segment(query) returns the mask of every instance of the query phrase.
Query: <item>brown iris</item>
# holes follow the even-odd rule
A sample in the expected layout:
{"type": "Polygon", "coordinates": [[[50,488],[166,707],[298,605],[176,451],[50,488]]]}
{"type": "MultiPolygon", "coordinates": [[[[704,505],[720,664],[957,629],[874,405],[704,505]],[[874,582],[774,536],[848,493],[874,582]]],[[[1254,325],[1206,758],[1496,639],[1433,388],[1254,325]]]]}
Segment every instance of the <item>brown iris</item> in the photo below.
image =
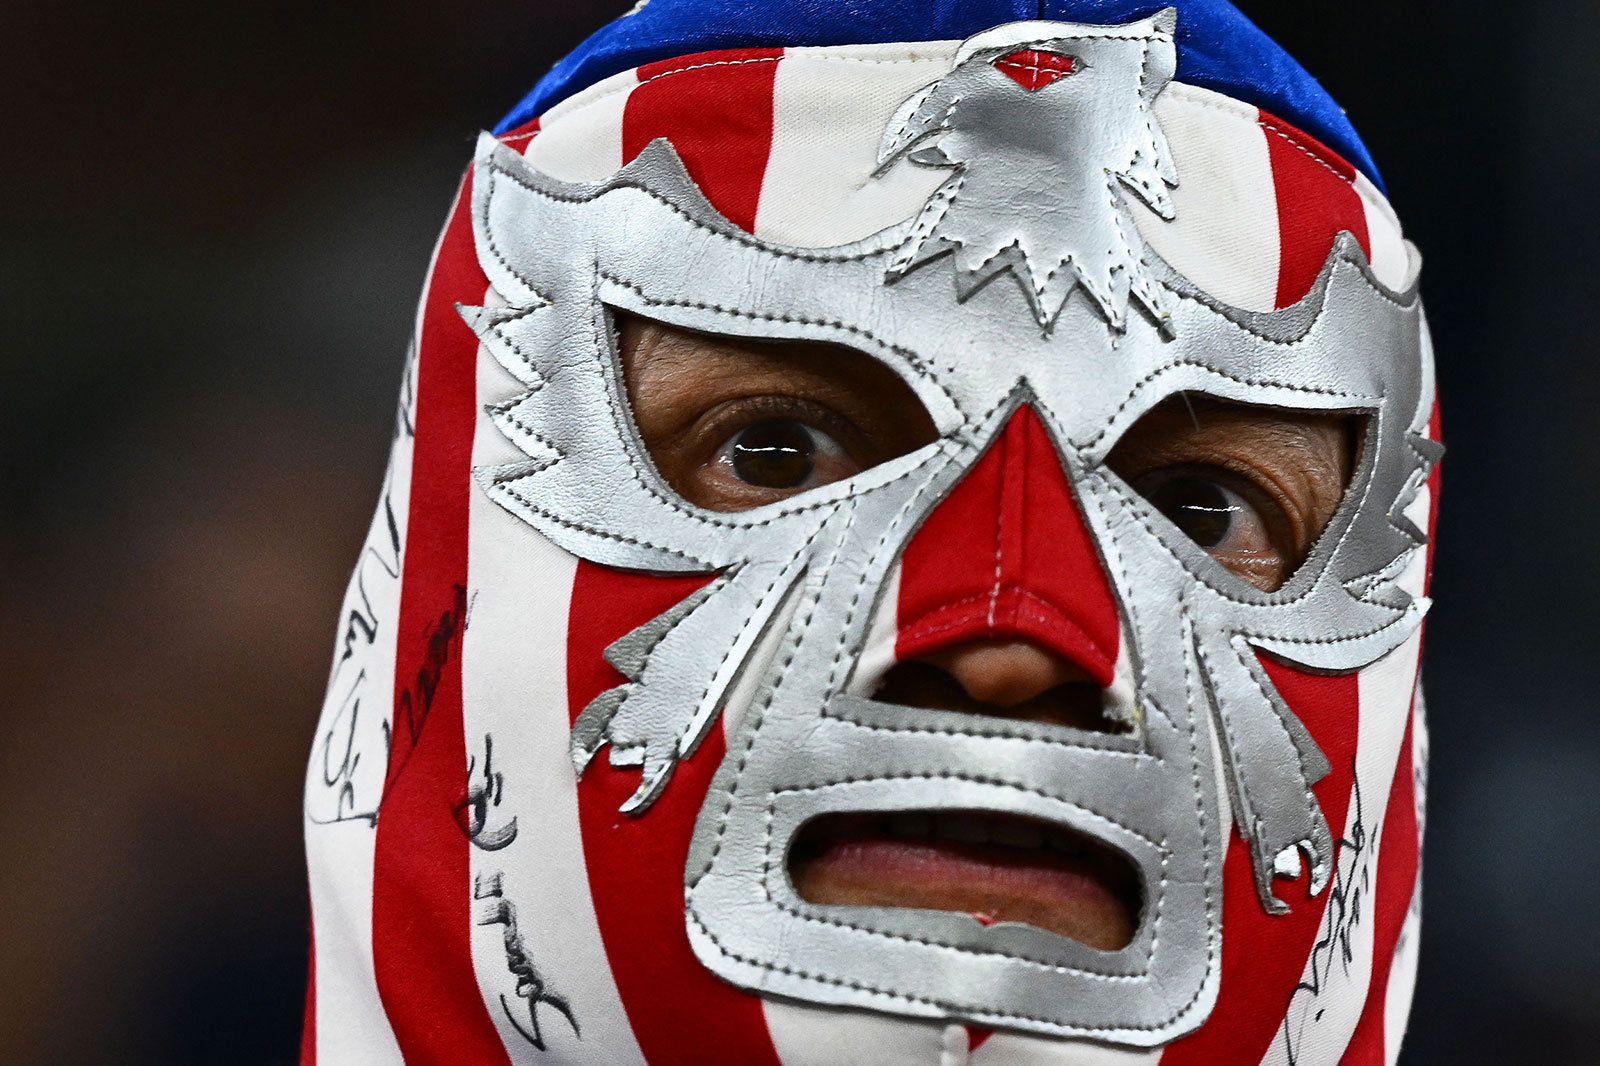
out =
{"type": "Polygon", "coordinates": [[[795,488],[803,484],[813,475],[816,446],[812,431],[795,419],[767,419],[748,426],[736,434],[731,443],[729,461],[736,476],[748,485],[781,489],[795,488]]]}

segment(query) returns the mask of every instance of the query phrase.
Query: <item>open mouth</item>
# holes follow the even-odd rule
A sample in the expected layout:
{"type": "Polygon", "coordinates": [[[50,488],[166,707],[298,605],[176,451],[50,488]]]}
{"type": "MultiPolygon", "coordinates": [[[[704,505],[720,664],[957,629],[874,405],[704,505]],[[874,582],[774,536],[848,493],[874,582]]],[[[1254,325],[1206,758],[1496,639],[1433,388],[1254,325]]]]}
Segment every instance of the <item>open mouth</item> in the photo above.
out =
{"type": "Polygon", "coordinates": [[[829,814],[811,820],[798,832],[788,855],[788,871],[799,897],[815,904],[929,909],[967,913],[984,923],[1020,922],[1053,932],[1101,950],[1116,951],[1133,941],[1141,908],[1140,881],[1134,864],[1121,853],[1081,833],[1056,824],[1025,817],[975,811],[914,811],[910,812],[829,814]]]}

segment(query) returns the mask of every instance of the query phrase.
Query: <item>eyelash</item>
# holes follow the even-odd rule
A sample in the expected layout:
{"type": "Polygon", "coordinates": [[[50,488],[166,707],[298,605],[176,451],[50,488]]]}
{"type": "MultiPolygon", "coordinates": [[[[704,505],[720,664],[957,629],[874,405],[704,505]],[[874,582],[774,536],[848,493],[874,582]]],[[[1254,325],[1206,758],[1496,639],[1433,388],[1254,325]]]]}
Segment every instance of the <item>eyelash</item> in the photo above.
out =
{"type": "Polygon", "coordinates": [[[1279,494],[1263,483],[1265,479],[1257,472],[1214,463],[1183,463],[1151,468],[1133,477],[1131,482],[1140,494],[1147,497],[1162,485],[1182,477],[1196,477],[1210,480],[1239,494],[1256,512],[1266,525],[1268,536],[1286,558],[1301,554],[1303,550],[1296,535],[1294,522],[1279,494]]]}
{"type": "Polygon", "coordinates": [[[766,419],[787,418],[810,425],[834,438],[851,456],[860,460],[862,433],[850,420],[827,406],[799,397],[769,394],[726,401],[714,408],[705,422],[700,434],[707,461],[733,436],[749,426],[766,419]]]}

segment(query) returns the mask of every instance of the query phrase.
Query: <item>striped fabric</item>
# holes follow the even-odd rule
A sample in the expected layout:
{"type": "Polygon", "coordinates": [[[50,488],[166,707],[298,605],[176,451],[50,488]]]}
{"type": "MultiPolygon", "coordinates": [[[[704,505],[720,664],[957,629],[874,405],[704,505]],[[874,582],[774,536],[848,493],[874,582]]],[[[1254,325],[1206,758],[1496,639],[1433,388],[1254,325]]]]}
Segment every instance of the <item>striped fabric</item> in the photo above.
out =
{"type": "MultiPolygon", "coordinates": [[[[1356,676],[1314,677],[1266,660],[1263,666],[1335,767],[1315,791],[1341,842],[1336,881],[1314,900],[1293,885],[1290,916],[1268,917],[1257,902],[1246,845],[1235,835],[1225,861],[1223,979],[1217,1008],[1202,1029],[1161,1051],[1132,1051],[762,999],[716,980],[692,956],[684,929],[682,875],[698,805],[751,692],[735,692],[716,731],[678,769],[674,785],[643,819],[617,814],[638,778],[597,759],[579,783],[567,755],[571,721],[596,694],[624,680],[600,656],[606,645],[685,597],[707,579],[616,572],[570,557],[474,488],[471,467],[519,458],[483,412],[524,389],[483,352],[454,305],[497,302],[478,266],[465,196],[458,199],[430,270],[386,490],[345,603],[346,621],[308,775],[305,806],[315,946],[303,1066],[574,1064],[684,1066],[1049,1066],[1393,1064],[1415,966],[1422,718],[1413,700],[1420,636],[1356,676]]],[[[609,76],[504,138],[543,171],[569,181],[607,178],[657,137],[668,138],[711,203],[735,224],[769,241],[816,247],[851,242],[913,215],[945,174],[907,165],[875,180],[877,143],[897,104],[948,69],[957,42],[706,52],[609,76]]],[[[1141,232],[1155,251],[1219,300],[1257,311],[1290,306],[1307,293],[1337,233],[1353,233],[1385,285],[1404,289],[1417,267],[1393,214],[1371,181],[1287,122],[1203,88],[1173,83],[1156,103],[1180,175],[1174,223],[1133,207],[1141,232]]],[[[904,558],[868,652],[880,670],[917,650],[917,622],[954,581],[1000,598],[998,543],[978,545],[990,569],[972,574],[921,559],[918,536],[904,558]]],[[[1113,607],[1068,588],[1037,618],[1020,602],[1009,608],[1019,632],[1064,616],[1092,639],[1109,681],[1127,669],[1113,607]]],[[[1059,532],[1074,522],[1071,498],[1040,482],[1023,517],[1059,532]]],[[[937,513],[981,540],[992,505],[951,497],[937,513]]],[[[1432,526],[1435,479],[1407,511],[1419,526],[1432,526]]],[[[1007,431],[1007,447],[1024,451],[1043,430],[1022,420],[1007,431]]],[[[993,451],[995,485],[1032,475],[993,451]]],[[[1430,554],[1401,580],[1408,593],[1423,594],[1430,554]]],[[[983,628],[1004,612],[939,621],[983,628]]],[[[1018,538],[1006,557],[1024,561],[1030,545],[1018,538]]]]}

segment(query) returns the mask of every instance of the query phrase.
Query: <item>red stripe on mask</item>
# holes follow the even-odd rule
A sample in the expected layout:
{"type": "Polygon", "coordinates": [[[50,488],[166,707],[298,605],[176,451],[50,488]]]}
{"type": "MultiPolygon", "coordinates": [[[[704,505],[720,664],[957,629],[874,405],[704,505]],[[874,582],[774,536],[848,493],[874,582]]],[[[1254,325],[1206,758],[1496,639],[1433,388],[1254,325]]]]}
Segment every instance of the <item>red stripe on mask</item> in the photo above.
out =
{"type": "Polygon", "coordinates": [[[1116,602],[1053,442],[1033,408],[1020,407],[986,453],[924,521],[903,555],[898,616],[897,659],[908,659],[972,639],[1015,639],[1031,641],[1072,661],[1101,686],[1111,683],[1121,637],[1116,602]]]}
{"type": "MultiPolygon", "coordinates": [[[[1335,889],[1331,883],[1317,898],[1309,897],[1309,878],[1275,881],[1276,895],[1292,908],[1288,915],[1270,915],[1262,908],[1256,890],[1249,847],[1236,831],[1231,838],[1224,863],[1221,985],[1217,1004],[1202,1029],[1173,1043],[1161,1058],[1161,1066],[1214,1066],[1218,1063],[1251,1064],[1261,1062],[1285,1017],[1321,929],[1324,912],[1335,889]]],[[[1354,761],[1358,736],[1358,676],[1312,676],[1261,655],[1261,662],[1274,686],[1322,749],[1333,769],[1312,788],[1337,841],[1345,825],[1354,779],[1354,761]]]]}
{"type": "MultiPolygon", "coordinates": [[[[604,750],[592,759],[578,785],[578,804],[585,859],[597,920],[615,982],[639,1046],[650,1066],[781,1066],[767,1031],[760,999],[721,981],[702,966],[691,950],[685,926],[684,873],[694,824],[725,750],[721,728],[715,725],[697,751],[679,765],[663,793],[643,815],[631,818],[618,810],[639,785],[639,770],[612,768],[604,750]]],[[[574,581],[568,627],[568,706],[574,719],[595,696],[627,680],[602,658],[606,646],[684,599],[709,581],[707,576],[674,577],[622,572],[580,561],[574,581]]]]}
{"type": "Polygon", "coordinates": [[[1340,1061],[1342,1066],[1386,1066],[1385,1040],[1387,993],[1396,947],[1417,883],[1420,855],[1412,745],[1412,728],[1409,722],[1400,751],[1381,836],[1381,861],[1376,868],[1376,897],[1374,903],[1374,967],[1363,1012],[1345,1054],[1340,1061]]]}
{"type": "Polygon", "coordinates": [[[711,204],[734,225],[753,232],[760,193],[772,145],[774,116],[773,89],[781,49],[750,49],[702,53],[638,67],[639,83],[627,97],[622,124],[622,159],[630,163],[652,140],[663,136],[671,142],[692,178],[711,204]]]}
{"type": "Polygon", "coordinates": [[[1363,204],[1354,187],[1355,171],[1348,163],[1310,136],[1262,111],[1259,120],[1266,136],[1276,195],[1279,226],[1280,260],[1276,305],[1279,309],[1296,303],[1308,293],[1325,261],[1337,234],[1346,230],[1354,235],[1370,258],[1371,247],[1363,204]]]}
{"type": "Polygon", "coordinates": [[[467,536],[472,441],[476,414],[475,368],[478,339],[460,318],[454,304],[480,302],[488,284],[475,255],[468,192],[462,190],[441,243],[427,292],[419,341],[414,459],[397,642],[394,721],[385,785],[376,829],[373,912],[374,965],[379,995],[407,1063],[469,1062],[489,1066],[509,1060],[480,995],[470,953],[471,897],[468,840],[454,817],[468,785],[462,715],[461,644],[466,612],[467,536]]]}
{"type": "Polygon", "coordinates": [[[316,1026],[315,937],[313,931],[310,937],[304,1017],[299,1062],[301,1066],[316,1066],[316,1026]]]}

